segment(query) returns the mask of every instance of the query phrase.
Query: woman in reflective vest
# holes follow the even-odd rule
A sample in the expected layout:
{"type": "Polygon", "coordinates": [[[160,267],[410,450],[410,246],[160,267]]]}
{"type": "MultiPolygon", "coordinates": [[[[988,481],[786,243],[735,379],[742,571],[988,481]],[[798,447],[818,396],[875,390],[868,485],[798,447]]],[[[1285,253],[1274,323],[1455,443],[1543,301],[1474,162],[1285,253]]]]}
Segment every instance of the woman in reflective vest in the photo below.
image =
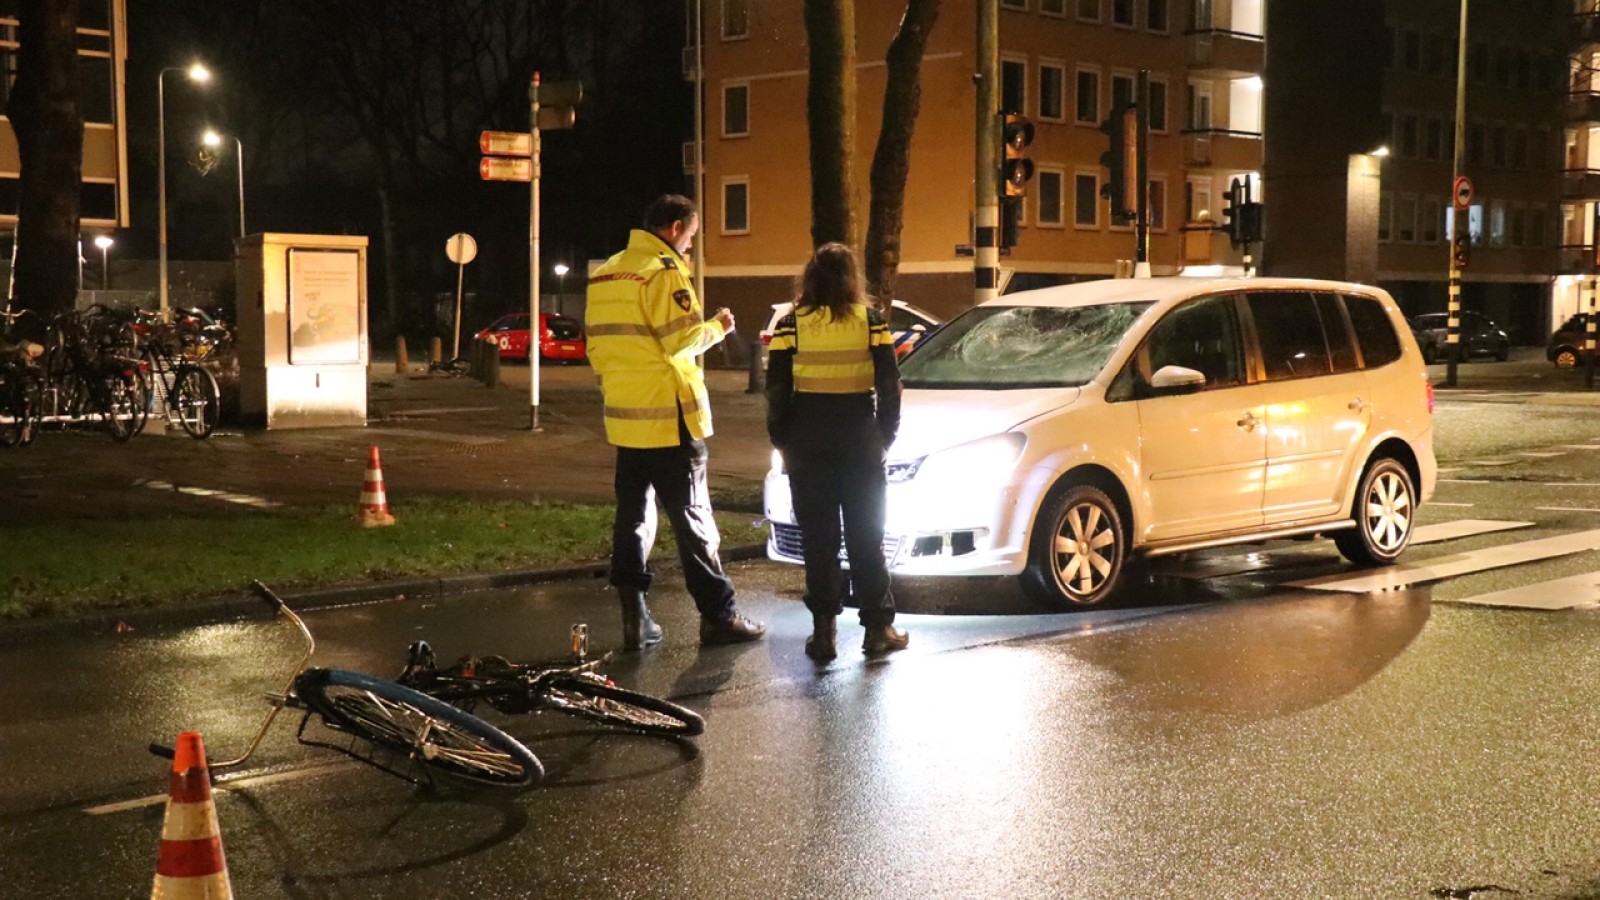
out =
{"type": "Polygon", "coordinates": [[[831,242],[817,249],[803,271],[795,311],[779,320],[771,339],[767,386],[769,436],[783,456],[797,522],[801,530],[807,589],[805,601],[813,616],[814,632],[805,644],[807,655],[820,662],[836,657],[836,620],[843,608],[844,580],[839,558],[841,530],[850,566],[851,589],[865,630],[863,651],[875,655],[907,647],[908,634],[892,627],[895,612],[882,548],[886,501],[885,455],[898,430],[901,386],[890,333],[882,315],[867,305],[860,268],[851,248],[831,242]]]}

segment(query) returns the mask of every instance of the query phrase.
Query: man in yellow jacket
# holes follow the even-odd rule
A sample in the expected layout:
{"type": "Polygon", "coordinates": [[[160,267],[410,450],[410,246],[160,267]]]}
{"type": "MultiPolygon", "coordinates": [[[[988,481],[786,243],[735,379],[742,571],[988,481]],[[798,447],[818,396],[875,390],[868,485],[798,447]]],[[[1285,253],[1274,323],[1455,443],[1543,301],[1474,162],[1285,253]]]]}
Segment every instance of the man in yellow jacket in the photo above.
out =
{"type": "Polygon", "coordinates": [[[628,247],[600,266],[589,280],[586,320],[588,356],[601,384],[607,441],[618,448],[615,476],[616,510],[610,580],[621,600],[624,649],[636,649],[660,642],[664,631],[651,619],[645,597],[653,577],[647,562],[655,538],[657,495],[668,514],[688,587],[701,616],[700,639],[702,646],[760,640],[766,629],[737,613],[733,587],[718,558],[719,535],[712,513],[706,476],[707,452],[704,440],[712,434],[709,399],[698,358],[735,327],[731,312],[722,308],[708,322],[691,284],[685,257],[700,224],[693,201],[675,194],[657,199],[646,212],[644,229],[631,231],[628,247]]]}

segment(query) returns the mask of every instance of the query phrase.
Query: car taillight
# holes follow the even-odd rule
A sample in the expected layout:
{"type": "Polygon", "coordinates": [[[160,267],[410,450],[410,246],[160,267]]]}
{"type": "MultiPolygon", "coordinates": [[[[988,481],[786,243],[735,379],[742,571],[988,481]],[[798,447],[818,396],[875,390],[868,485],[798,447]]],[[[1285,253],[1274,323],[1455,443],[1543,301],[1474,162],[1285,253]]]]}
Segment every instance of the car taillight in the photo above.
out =
{"type": "Polygon", "coordinates": [[[1424,377],[1427,406],[1431,416],[1435,408],[1435,391],[1430,379],[1424,377]]]}

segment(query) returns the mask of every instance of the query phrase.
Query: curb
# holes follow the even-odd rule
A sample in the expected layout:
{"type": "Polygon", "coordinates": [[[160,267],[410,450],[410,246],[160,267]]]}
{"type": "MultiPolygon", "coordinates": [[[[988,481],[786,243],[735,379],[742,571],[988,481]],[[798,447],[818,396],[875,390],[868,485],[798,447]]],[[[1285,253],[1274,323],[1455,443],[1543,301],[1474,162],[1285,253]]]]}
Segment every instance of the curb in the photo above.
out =
{"type": "MultiPolygon", "coordinates": [[[[135,630],[190,627],[237,619],[268,617],[266,605],[252,594],[241,592],[169,607],[132,607],[29,620],[0,620],[0,647],[15,645],[43,637],[114,634],[121,624],[135,630]]],[[[435,598],[483,590],[607,577],[608,563],[588,562],[541,569],[417,578],[306,590],[281,595],[288,606],[299,611],[429,597],[435,598]]],[[[724,561],[745,561],[766,558],[765,543],[726,548],[720,555],[724,561]]],[[[677,569],[676,559],[663,563],[662,568],[677,569]]]]}

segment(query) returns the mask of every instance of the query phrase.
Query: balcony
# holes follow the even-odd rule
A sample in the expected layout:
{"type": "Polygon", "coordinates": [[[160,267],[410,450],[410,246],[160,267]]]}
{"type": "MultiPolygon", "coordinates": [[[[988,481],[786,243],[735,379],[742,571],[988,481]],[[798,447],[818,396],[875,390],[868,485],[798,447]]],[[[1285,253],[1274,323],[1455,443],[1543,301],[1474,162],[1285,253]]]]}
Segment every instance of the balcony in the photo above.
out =
{"type": "Polygon", "coordinates": [[[1209,128],[1205,129],[1184,129],[1182,133],[1185,166],[1193,168],[1212,168],[1230,171],[1252,171],[1260,168],[1262,161],[1262,133],[1256,132],[1209,128]]]}
{"type": "Polygon", "coordinates": [[[1568,201],[1577,201],[1600,200],[1600,169],[1569,168],[1564,171],[1563,178],[1562,199],[1568,201]]]}
{"type": "Polygon", "coordinates": [[[1186,31],[1188,46],[1188,66],[1192,73],[1232,78],[1263,74],[1264,69],[1264,42],[1261,35],[1217,29],[1186,31]]]}
{"type": "Polygon", "coordinates": [[[1564,244],[1559,247],[1558,273],[1570,275],[1575,274],[1585,274],[1593,271],[1593,263],[1595,259],[1594,248],[1589,245],[1581,244],[1564,244]]]}
{"type": "Polygon", "coordinates": [[[1568,122],[1577,122],[1600,123],[1600,92],[1588,91],[1575,91],[1567,95],[1566,118],[1568,122]]]}

